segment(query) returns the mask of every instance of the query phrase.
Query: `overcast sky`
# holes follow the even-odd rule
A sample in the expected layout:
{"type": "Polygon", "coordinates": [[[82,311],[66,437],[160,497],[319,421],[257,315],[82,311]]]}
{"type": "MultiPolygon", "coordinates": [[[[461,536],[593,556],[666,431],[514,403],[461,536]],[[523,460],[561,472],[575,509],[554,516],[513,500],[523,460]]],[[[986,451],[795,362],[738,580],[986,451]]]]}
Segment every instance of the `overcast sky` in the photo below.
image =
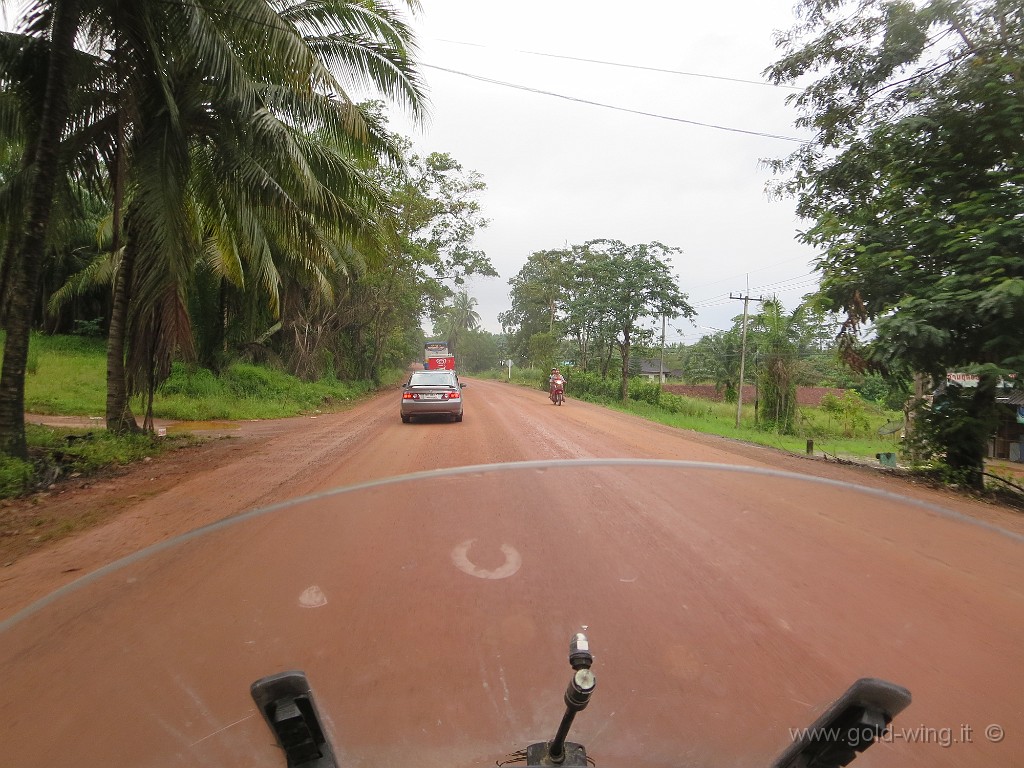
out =
{"type": "Polygon", "coordinates": [[[499,332],[497,314],[509,306],[508,283],[531,253],[597,238],[619,239],[629,244],[657,241],[683,249],[673,262],[681,288],[699,312],[695,325],[679,319],[668,340],[691,343],[714,330],[728,328],[743,304],[727,297],[749,291],[752,295],[777,293],[789,310],[817,284],[811,268],[814,252],[794,240],[799,225],[792,200],[773,200],[764,192],[771,175],[758,161],[788,155],[799,143],[736,131],[800,138],[785,98],[791,91],[763,84],[761,72],[779,56],[772,34],[794,25],[793,0],[737,0],[723,3],[659,0],[636,4],[598,0],[526,0],[503,4],[470,0],[423,0],[424,12],[413,20],[432,105],[429,125],[416,132],[396,118],[395,126],[412,137],[420,151],[447,151],[465,167],[480,172],[489,187],[479,199],[491,225],[477,236],[476,246],[488,254],[501,277],[473,280],[469,286],[486,329],[499,332]],[[438,67],[568,97],[671,118],[644,116],[491,83],[443,70],[438,67]],[[689,121],[737,129],[729,131],[682,122],[689,121]],[[616,62],[618,66],[572,59],[616,62]]]}

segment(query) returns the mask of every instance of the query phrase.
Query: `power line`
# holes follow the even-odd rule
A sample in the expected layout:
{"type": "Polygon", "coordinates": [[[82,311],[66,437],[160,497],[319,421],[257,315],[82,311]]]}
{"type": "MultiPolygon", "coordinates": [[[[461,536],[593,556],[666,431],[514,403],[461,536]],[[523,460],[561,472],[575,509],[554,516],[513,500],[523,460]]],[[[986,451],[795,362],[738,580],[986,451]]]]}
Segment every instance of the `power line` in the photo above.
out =
{"type": "MultiPolygon", "coordinates": [[[[803,90],[797,87],[780,85],[768,82],[702,73],[668,69],[642,65],[587,58],[545,52],[516,49],[512,49],[517,53],[536,56],[631,69],[698,78],[702,78],[796,91],[803,90]]],[[[436,38],[439,42],[488,49],[493,47],[481,44],[440,38],[436,38]]]]}
{"type": "MultiPolygon", "coordinates": [[[[749,290],[764,293],[800,290],[815,287],[819,284],[817,279],[807,280],[815,274],[811,272],[806,274],[754,287],[749,290]]],[[[709,297],[695,300],[692,304],[695,308],[708,308],[714,306],[721,306],[727,303],[730,298],[730,294],[716,294],[709,297]]]]}
{"type": "Polygon", "coordinates": [[[795,257],[764,265],[752,270],[748,270],[743,273],[730,276],[694,287],[692,289],[697,289],[735,280],[744,276],[787,264],[797,261],[802,261],[807,263],[806,257],[795,257]]]}
{"type": "Polygon", "coordinates": [[[764,132],[741,129],[698,121],[657,114],[584,99],[486,77],[435,65],[420,62],[421,67],[445,72],[465,77],[482,82],[536,94],[549,96],[569,101],[642,116],[702,127],[731,132],[798,143],[805,143],[803,139],[764,132]]]}

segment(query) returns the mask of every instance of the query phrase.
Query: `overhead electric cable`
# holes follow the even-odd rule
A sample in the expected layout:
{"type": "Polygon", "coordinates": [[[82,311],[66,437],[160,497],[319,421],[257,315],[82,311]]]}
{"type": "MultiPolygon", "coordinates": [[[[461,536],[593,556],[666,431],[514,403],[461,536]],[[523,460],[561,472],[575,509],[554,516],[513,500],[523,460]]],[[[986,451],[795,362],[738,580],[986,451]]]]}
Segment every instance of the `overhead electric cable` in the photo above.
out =
{"type": "MultiPolygon", "coordinates": [[[[683,76],[710,79],[797,91],[803,90],[797,87],[780,85],[768,82],[725,76],[654,67],[650,66],[571,56],[530,50],[514,49],[516,53],[594,64],[683,76]]],[[[436,38],[439,42],[488,49],[492,46],[441,38],[436,38]]]]}
{"type": "Polygon", "coordinates": [[[698,121],[674,117],[602,103],[521,85],[421,62],[420,66],[426,68],[450,73],[486,83],[553,97],[569,101],[647,117],[731,132],[798,143],[805,143],[803,139],[764,132],[741,129],[698,121]]]}

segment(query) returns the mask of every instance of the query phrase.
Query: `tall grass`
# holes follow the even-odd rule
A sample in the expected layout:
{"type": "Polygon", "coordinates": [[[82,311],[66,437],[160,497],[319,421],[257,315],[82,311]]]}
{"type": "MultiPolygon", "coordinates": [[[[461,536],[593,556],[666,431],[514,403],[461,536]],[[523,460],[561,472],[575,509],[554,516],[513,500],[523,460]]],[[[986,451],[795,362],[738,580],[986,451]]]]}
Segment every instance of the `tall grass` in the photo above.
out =
{"type": "Polygon", "coordinates": [[[253,365],[237,363],[229,366],[219,377],[205,369],[175,364],[171,376],[160,389],[154,404],[155,415],[163,418],[187,420],[283,418],[321,409],[329,409],[367,394],[371,389],[369,382],[342,382],[328,378],[317,382],[304,382],[284,373],[253,365]]]}
{"type": "MultiPolygon", "coordinates": [[[[369,382],[342,382],[331,378],[307,383],[282,372],[243,363],[230,364],[219,376],[206,369],[177,363],[173,367],[171,376],[157,392],[154,401],[154,415],[159,418],[190,420],[281,418],[319,410],[329,410],[366,394],[373,388],[369,382]]],[[[101,416],[105,411],[106,389],[106,343],[100,339],[72,336],[49,336],[36,334],[31,338],[29,372],[26,378],[26,411],[42,414],[101,416]]],[[[391,371],[383,378],[387,384],[398,382],[401,371],[391,371]]],[[[144,410],[140,399],[132,404],[137,414],[144,410]]]]}

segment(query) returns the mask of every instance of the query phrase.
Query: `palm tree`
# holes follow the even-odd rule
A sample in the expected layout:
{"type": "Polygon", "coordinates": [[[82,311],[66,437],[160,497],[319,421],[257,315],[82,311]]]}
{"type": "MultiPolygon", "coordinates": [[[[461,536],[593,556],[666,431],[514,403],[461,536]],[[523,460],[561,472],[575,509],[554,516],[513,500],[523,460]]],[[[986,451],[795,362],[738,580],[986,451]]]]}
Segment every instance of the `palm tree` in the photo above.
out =
{"type": "Polygon", "coordinates": [[[740,342],[738,329],[734,328],[727,331],[720,331],[702,338],[689,349],[686,362],[687,378],[695,383],[711,380],[717,392],[724,393],[724,397],[727,402],[736,402],[739,374],[740,342]]]}
{"type": "MultiPolygon", "coordinates": [[[[80,31],[112,75],[105,117],[113,132],[106,167],[115,187],[114,260],[118,265],[108,352],[108,426],[113,429],[134,428],[125,385],[150,391],[169,365],[170,355],[191,343],[185,291],[200,264],[240,288],[258,284],[276,312],[285,276],[329,292],[331,272],[359,267],[361,250],[371,247],[384,216],[384,196],[361,170],[379,158],[398,164],[400,155],[385,135],[346,94],[342,80],[368,83],[422,117],[424,99],[410,56],[412,35],[387,0],[343,1],[194,0],[190,2],[87,0],[80,31]],[[124,377],[124,340],[129,332],[128,357],[130,377],[124,377]]],[[[32,8],[42,16],[62,4],[57,0],[36,0],[32,8]]]]}
{"type": "MultiPolygon", "coordinates": [[[[207,264],[241,289],[245,276],[262,290],[275,314],[280,312],[280,290],[287,278],[311,286],[322,298],[331,294],[331,274],[338,269],[347,274],[360,266],[361,252],[375,242],[375,218],[383,208],[384,196],[360,169],[381,155],[398,163],[398,153],[387,137],[347,96],[331,66],[344,75],[366,80],[419,113],[423,101],[408,55],[410,35],[388,4],[328,1],[316,4],[292,2],[276,6],[277,21],[267,5],[263,30],[247,14],[239,25],[233,18],[209,35],[210,47],[250,53],[226,57],[222,72],[210,73],[205,54],[197,53],[193,63],[203,65],[202,77],[192,78],[200,91],[232,74],[242,93],[205,93],[198,101],[200,122],[206,102],[217,110],[207,124],[181,133],[194,146],[177,188],[189,188],[187,172],[204,169],[208,178],[225,181],[194,188],[206,192],[196,209],[207,264]],[[267,47],[281,55],[269,64],[262,50],[267,47]]],[[[134,319],[132,337],[147,344],[155,328],[181,329],[181,286],[186,284],[191,264],[165,249],[164,259],[147,258],[151,268],[139,277],[137,307],[150,313],[134,319]]],[[[184,205],[161,200],[167,191],[166,168],[151,176],[148,188],[159,203],[150,211],[181,211],[184,205]]],[[[143,371],[151,389],[154,370],[142,345],[134,343],[129,351],[138,390],[138,373],[143,371]]],[[[165,372],[179,334],[168,334],[166,346],[156,350],[162,362],[156,373],[165,372]]],[[[156,254],[167,239],[159,226],[148,251],[156,254]]],[[[158,135],[161,140],[176,127],[168,122],[158,135]]],[[[180,227],[172,218],[170,232],[180,227]]]]}
{"type": "Polygon", "coordinates": [[[479,314],[474,309],[477,305],[476,299],[470,297],[467,291],[463,290],[455,294],[452,304],[442,310],[438,319],[436,331],[447,338],[449,346],[449,352],[453,355],[457,354],[459,340],[468,333],[479,329],[481,321],[479,314]]]}
{"type": "MultiPolygon", "coordinates": [[[[27,188],[27,210],[18,254],[15,261],[13,248],[6,253],[10,262],[9,281],[6,287],[10,300],[5,320],[6,330],[0,386],[0,450],[15,457],[27,459],[24,423],[24,387],[32,314],[41,273],[49,218],[61,165],[59,161],[61,138],[67,124],[68,77],[79,20],[79,0],[53,0],[50,22],[50,46],[45,87],[27,188]]],[[[15,241],[9,231],[9,243],[15,241]]]]}

